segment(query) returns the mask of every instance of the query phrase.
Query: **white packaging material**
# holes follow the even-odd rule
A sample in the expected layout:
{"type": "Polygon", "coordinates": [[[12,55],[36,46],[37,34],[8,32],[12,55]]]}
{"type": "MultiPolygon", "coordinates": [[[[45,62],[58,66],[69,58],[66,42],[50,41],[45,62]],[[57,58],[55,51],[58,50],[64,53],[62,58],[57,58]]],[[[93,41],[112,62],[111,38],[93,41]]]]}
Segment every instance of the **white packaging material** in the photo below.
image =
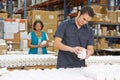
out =
{"type": "Polygon", "coordinates": [[[94,80],[105,80],[105,74],[103,70],[105,70],[102,68],[105,68],[101,66],[103,65],[97,65],[99,66],[93,65],[91,66],[85,68],[84,67],[82,72],[84,76],[91,78],[94,80]]]}
{"type": "Polygon", "coordinates": [[[86,50],[84,48],[84,50],[79,52],[78,57],[78,58],[83,59],[85,59],[87,55],[86,54],[86,50]]]}
{"type": "Polygon", "coordinates": [[[44,40],[44,41],[41,42],[42,45],[44,45],[48,42],[44,40]]]}
{"type": "Polygon", "coordinates": [[[4,74],[10,72],[6,69],[8,68],[0,68],[0,76],[4,74]]]}
{"type": "Polygon", "coordinates": [[[28,51],[29,47],[28,49],[28,44],[27,39],[21,39],[20,48],[20,49],[24,51],[28,51]]]}
{"type": "Polygon", "coordinates": [[[120,72],[118,72],[115,76],[115,80],[120,80],[120,72]]]}

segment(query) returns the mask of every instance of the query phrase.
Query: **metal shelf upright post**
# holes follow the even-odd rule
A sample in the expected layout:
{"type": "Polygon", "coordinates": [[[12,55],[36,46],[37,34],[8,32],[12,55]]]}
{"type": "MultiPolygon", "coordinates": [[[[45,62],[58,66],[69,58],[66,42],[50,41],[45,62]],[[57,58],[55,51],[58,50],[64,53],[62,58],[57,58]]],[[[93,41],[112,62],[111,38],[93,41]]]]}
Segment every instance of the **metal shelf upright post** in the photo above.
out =
{"type": "Polygon", "coordinates": [[[112,10],[110,8],[111,0],[108,0],[108,10],[112,10]]]}
{"type": "Polygon", "coordinates": [[[10,0],[10,10],[9,8],[10,12],[9,10],[10,14],[10,18],[12,18],[13,11],[12,6],[13,6],[12,1],[14,0],[10,0]]]}
{"type": "Polygon", "coordinates": [[[116,5],[117,0],[114,0],[114,12],[116,9],[117,3],[116,5]]]}
{"type": "Polygon", "coordinates": [[[27,8],[26,4],[26,0],[24,0],[24,19],[26,19],[26,6],[27,8]]]}
{"type": "Polygon", "coordinates": [[[20,9],[20,0],[18,0],[18,9],[20,9]]]}
{"type": "Polygon", "coordinates": [[[66,15],[67,17],[67,11],[66,0],[64,0],[64,20],[68,19],[67,18],[66,15]]]}
{"type": "MultiPolygon", "coordinates": [[[[117,4],[116,4],[118,0],[114,0],[114,12],[116,10],[117,4]]],[[[108,10],[111,10],[110,5],[111,7],[111,0],[108,0],[108,10]]]]}
{"type": "Polygon", "coordinates": [[[50,9],[48,4],[47,7],[47,11],[51,10],[50,9]]]}
{"type": "Polygon", "coordinates": [[[88,5],[91,5],[91,0],[88,0],[88,5]]]}

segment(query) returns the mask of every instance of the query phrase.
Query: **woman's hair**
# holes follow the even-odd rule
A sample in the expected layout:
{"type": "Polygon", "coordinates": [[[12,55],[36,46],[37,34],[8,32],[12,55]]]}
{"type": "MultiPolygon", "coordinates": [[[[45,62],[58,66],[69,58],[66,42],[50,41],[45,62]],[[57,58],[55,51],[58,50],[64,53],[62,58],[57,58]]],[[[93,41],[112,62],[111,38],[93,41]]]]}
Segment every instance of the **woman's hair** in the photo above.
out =
{"type": "Polygon", "coordinates": [[[42,30],[44,26],[42,21],[40,20],[36,20],[33,25],[33,30],[36,30],[36,27],[35,27],[38,22],[41,26],[41,30],[42,30]]]}
{"type": "Polygon", "coordinates": [[[94,17],[95,14],[92,8],[88,6],[83,7],[80,11],[80,13],[81,15],[87,13],[90,17],[94,17]]]}

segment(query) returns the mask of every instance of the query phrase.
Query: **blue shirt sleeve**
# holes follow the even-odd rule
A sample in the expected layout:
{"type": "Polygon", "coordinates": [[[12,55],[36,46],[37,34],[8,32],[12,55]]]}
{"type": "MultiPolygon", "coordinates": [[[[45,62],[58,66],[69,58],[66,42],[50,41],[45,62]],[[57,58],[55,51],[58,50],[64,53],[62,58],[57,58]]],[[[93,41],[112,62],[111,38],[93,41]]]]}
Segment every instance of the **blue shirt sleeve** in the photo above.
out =
{"type": "Polygon", "coordinates": [[[94,45],[94,31],[91,29],[89,38],[88,43],[88,45],[94,45]]]}
{"type": "Polygon", "coordinates": [[[61,22],[56,31],[54,35],[54,37],[58,37],[63,38],[64,36],[65,31],[66,27],[66,22],[64,21],[65,22],[61,22]]]}

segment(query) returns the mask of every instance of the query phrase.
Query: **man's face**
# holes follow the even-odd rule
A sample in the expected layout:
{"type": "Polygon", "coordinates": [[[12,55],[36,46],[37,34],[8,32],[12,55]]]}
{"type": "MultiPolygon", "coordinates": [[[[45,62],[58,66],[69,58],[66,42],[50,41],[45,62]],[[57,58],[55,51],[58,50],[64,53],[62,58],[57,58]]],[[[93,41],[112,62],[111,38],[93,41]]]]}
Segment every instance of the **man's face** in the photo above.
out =
{"type": "Polygon", "coordinates": [[[78,17],[77,22],[79,25],[80,26],[81,26],[88,23],[90,20],[91,22],[92,17],[91,17],[86,13],[84,14],[83,14],[79,16],[78,17]]]}

